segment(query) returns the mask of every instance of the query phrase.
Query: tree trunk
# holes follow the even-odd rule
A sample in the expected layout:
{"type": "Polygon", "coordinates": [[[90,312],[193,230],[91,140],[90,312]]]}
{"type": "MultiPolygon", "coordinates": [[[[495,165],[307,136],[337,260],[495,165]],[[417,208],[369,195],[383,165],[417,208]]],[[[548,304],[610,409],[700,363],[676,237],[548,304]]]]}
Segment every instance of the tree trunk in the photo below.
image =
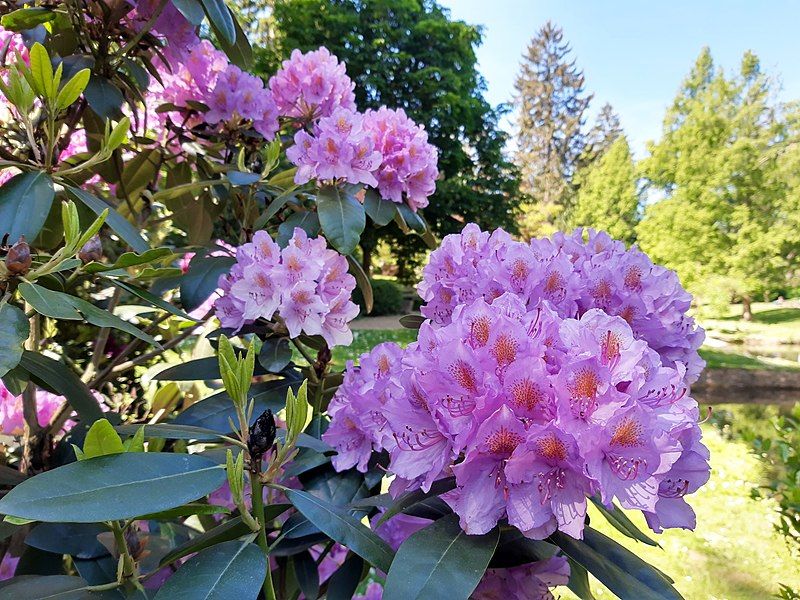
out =
{"type": "Polygon", "coordinates": [[[752,316],[751,298],[748,296],[743,296],[742,300],[743,308],[743,312],[742,316],[743,320],[748,321],[752,321],[753,315],[752,316]]]}

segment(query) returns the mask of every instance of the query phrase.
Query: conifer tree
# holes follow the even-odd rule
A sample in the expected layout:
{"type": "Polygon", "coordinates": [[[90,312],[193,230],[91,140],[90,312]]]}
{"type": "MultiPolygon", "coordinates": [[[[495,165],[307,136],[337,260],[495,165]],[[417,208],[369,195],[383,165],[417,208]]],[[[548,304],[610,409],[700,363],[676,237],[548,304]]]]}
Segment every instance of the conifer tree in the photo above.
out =
{"type": "Polygon", "coordinates": [[[515,100],[518,118],[517,149],[517,162],[522,174],[521,188],[532,198],[523,223],[523,233],[530,235],[548,234],[555,229],[572,198],[574,174],[586,143],[583,131],[584,114],[592,97],[584,91],[584,78],[571,56],[571,48],[563,39],[562,29],[548,21],[534,37],[524,55],[515,84],[516,93],[515,100]]]}

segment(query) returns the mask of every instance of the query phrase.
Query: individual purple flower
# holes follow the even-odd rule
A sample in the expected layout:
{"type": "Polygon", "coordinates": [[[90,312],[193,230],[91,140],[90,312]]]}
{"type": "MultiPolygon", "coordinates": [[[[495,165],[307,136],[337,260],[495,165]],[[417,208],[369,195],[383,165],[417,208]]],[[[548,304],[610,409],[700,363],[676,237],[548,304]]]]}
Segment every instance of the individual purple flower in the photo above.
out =
{"type": "Polygon", "coordinates": [[[340,63],[326,48],[322,47],[317,50],[305,53],[295,49],[288,60],[283,61],[281,69],[270,79],[269,86],[274,98],[279,114],[308,123],[321,118],[330,116],[339,108],[355,111],[354,83],[346,76],[344,63],[340,63]]]}
{"type": "Polygon", "coordinates": [[[377,181],[372,185],[376,186],[383,198],[398,203],[406,202],[413,211],[428,205],[428,197],[435,192],[435,182],[438,176],[438,153],[435,147],[428,142],[427,134],[423,128],[407,117],[403,109],[391,110],[384,106],[376,111],[372,110],[367,111],[364,116],[364,128],[372,134],[375,147],[382,157],[376,173],[377,181]]]}

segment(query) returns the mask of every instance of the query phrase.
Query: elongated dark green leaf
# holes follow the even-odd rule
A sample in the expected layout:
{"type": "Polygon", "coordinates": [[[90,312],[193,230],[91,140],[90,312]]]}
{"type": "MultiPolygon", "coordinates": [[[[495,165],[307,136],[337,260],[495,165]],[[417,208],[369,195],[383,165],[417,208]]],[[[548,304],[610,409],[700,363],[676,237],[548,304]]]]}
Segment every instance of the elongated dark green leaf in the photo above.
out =
{"type": "Polygon", "coordinates": [[[290,348],[288,338],[268,338],[263,344],[258,356],[258,361],[264,369],[271,373],[280,373],[288,364],[291,360],[292,356],[292,349],[290,348]]]}
{"type": "Polygon", "coordinates": [[[322,500],[304,491],[288,489],[285,493],[293,505],[311,522],[319,529],[331,538],[345,546],[384,572],[388,572],[391,565],[394,554],[387,543],[345,510],[322,500]]]}
{"type": "Polygon", "coordinates": [[[569,580],[567,586],[576,596],[582,600],[596,600],[592,593],[587,570],[580,564],[571,559],[568,559],[570,570],[569,580]]]}
{"type": "Polygon", "coordinates": [[[7,303],[0,306],[0,377],[4,376],[18,365],[23,354],[23,346],[29,335],[29,323],[22,310],[7,303]]]}
{"type": "Polygon", "coordinates": [[[252,532],[249,526],[243,522],[241,516],[236,516],[197,536],[176,547],[162,558],[159,564],[163,566],[189,555],[218,544],[239,538],[247,534],[252,532]]]}
{"type": "Polygon", "coordinates": [[[206,301],[217,288],[219,277],[229,272],[231,267],[235,262],[234,257],[222,256],[209,256],[207,257],[196,257],[190,263],[188,271],[181,279],[180,287],[181,303],[186,310],[194,310],[206,301]]]}
{"type": "Polygon", "coordinates": [[[319,218],[316,212],[309,211],[295,212],[290,216],[279,226],[276,241],[281,247],[285,247],[293,235],[295,228],[299,228],[305,231],[309,237],[314,237],[318,235],[320,231],[320,223],[319,218]]]}
{"type": "Polygon", "coordinates": [[[27,478],[26,475],[12,468],[5,465],[0,465],[0,485],[15,485],[23,481],[27,478]]]}
{"type": "Polygon", "coordinates": [[[177,518],[195,515],[230,514],[230,509],[224,506],[213,505],[202,503],[189,503],[189,504],[159,512],[141,516],[141,520],[172,520],[177,518]]]}
{"type": "Polygon", "coordinates": [[[236,29],[234,23],[234,18],[230,11],[223,0],[200,0],[210,23],[218,30],[221,35],[221,40],[233,45],[236,41],[236,29]]]}
{"type": "Polygon", "coordinates": [[[584,540],[578,540],[560,532],[554,533],[550,539],[561,548],[567,556],[584,567],[615,594],[623,599],[660,600],[677,600],[683,598],[673,586],[668,577],[613,540],[587,526],[584,530],[584,540]]]}
{"type": "Polygon", "coordinates": [[[419,329],[426,319],[424,316],[416,314],[408,314],[410,315],[405,315],[399,319],[401,325],[406,328],[411,329],[419,329]]]}
{"type": "Polygon", "coordinates": [[[144,434],[146,438],[179,439],[183,440],[214,441],[219,439],[220,433],[205,428],[167,423],[159,423],[161,424],[144,425],[121,425],[116,427],[117,432],[126,436],[130,436],[135,435],[142,426],[145,428],[144,434]]]}
{"type": "Polygon", "coordinates": [[[89,584],[81,578],[72,576],[61,575],[39,576],[30,576],[16,577],[7,585],[0,589],[0,600],[108,600],[120,598],[114,591],[92,592],[86,589],[89,584]]]}
{"type": "MultiPolygon", "coordinates": [[[[91,585],[102,585],[116,581],[117,561],[110,555],[106,555],[101,557],[93,559],[73,559],[74,564],[79,575],[91,585]]],[[[120,593],[117,598],[123,600],[124,596],[120,593]]]]}
{"type": "MultiPolygon", "coordinates": [[[[174,424],[195,426],[225,433],[230,433],[229,419],[233,418],[235,423],[235,410],[229,396],[220,394],[202,400],[194,404],[180,414],[173,422],[174,424]]],[[[300,383],[282,380],[274,382],[274,387],[268,391],[259,393],[253,396],[254,408],[252,417],[253,421],[266,410],[269,409],[275,412],[285,406],[286,391],[291,387],[296,390],[300,383]]]]}
{"type": "Polygon", "coordinates": [[[63,395],[80,417],[82,422],[90,424],[104,415],[98,401],[79,377],[64,364],[41,354],[24,350],[20,364],[30,375],[35,383],[59,395],[63,395]]]}
{"type": "Polygon", "coordinates": [[[490,568],[511,568],[530,563],[549,559],[558,552],[558,547],[550,543],[540,540],[527,539],[518,529],[514,528],[501,531],[500,538],[494,555],[490,564],[490,568]]]}
{"type": "Polygon", "coordinates": [[[0,239],[7,234],[9,242],[14,243],[23,235],[31,242],[43,227],[51,208],[55,193],[52,180],[43,172],[29,172],[16,175],[0,187],[0,239]]]}
{"type": "Polygon", "coordinates": [[[46,316],[57,319],[81,320],[82,318],[79,312],[71,305],[70,296],[61,292],[53,291],[38,285],[24,282],[19,285],[20,295],[39,313],[46,316]]]}
{"type": "Polygon", "coordinates": [[[100,524],[86,523],[41,523],[34,528],[24,540],[27,545],[46,551],[58,554],[67,554],[80,559],[90,559],[109,554],[108,550],[98,541],[97,536],[109,530],[100,524]]]}
{"type": "Polygon", "coordinates": [[[597,508],[609,522],[616,529],[628,537],[644,543],[651,546],[660,547],[658,543],[648,536],[638,528],[618,506],[614,505],[612,509],[608,509],[597,497],[592,497],[591,500],[597,508]]]}
{"type": "Polygon", "coordinates": [[[319,594],[319,587],[320,585],[318,569],[315,561],[308,550],[306,550],[291,557],[297,581],[301,591],[306,598],[311,599],[316,599],[319,594]]]}
{"type": "Polygon", "coordinates": [[[124,453],[90,459],[69,464],[33,477],[18,485],[0,500],[0,513],[45,522],[89,523],[125,519],[177,507],[204,496],[218,488],[225,480],[225,470],[209,459],[194,455],[162,453],[124,453]]]}
{"type": "Polygon", "coordinates": [[[149,344],[159,346],[158,342],[151,336],[138,329],[138,328],[108,311],[97,307],[90,303],[77,297],[67,296],[71,304],[84,315],[85,319],[90,323],[100,327],[106,327],[118,329],[136,337],[149,344]]]}
{"type": "Polygon", "coordinates": [[[395,204],[399,217],[409,228],[417,233],[424,233],[426,228],[425,223],[417,213],[413,212],[409,206],[403,202],[399,204],[395,204]]]}
{"type": "Polygon", "coordinates": [[[361,265],[352,255],[348,255],[347,258],[349,267],[349,271],[355,278],[361,292],[366,313],[371,313],[374,301],[373,290],[369,279],[361,265]]]}
{"type": "Polygon", "coordinates": [[[176,316],[192,321],[198,321],[178,308],[156,295],[140,287],[113,279],[111,279],[112,284],[138,297],[152,305],[162,309],[176,316]]]}
{"type": "Polygon", "coordinates": [[[327,600],[351,600],[356,592],[359,584],[365,575],[365,564],[363,559],[359,556],[354,554],[350,554],[342,565],[330,578],[326,596],[327,600]]]}
{"type": "Polygon", "coordinates": [[[122,118],[122,106],[124,102],[124,96],[116,85],[104,77],[93,75],[84,91],[84,95],[89,105],[96,114],[104,120],[122,118]]]}
{"type": "Polygon", "coordinates": [[[366,212],[377,226],[384,226],[391,222],[396,212],[396,203],[383,199],[375,190],[367,189],[364,200],[364,207],[366,212]]]}
{"type": "Polygon", "coordinates": [[[456,484],[454,476],[434,481],[427,493],[420,489],[411,491],[400,496],[381,516],[377,524],[382,524],[391,518],[417,503],[427,498],[440,495],[455,488],[456,484]]]}
{"type": "Polygon", "coordinates": [[[172,0],[173,4],[176,8],[190,23],[196,27],[201,24],[205,16],[202,5],[196,0],[172,0]]]}
{"type": "Polygon", "coordinates": [[[113,264],[107,264],[96,262],[89,263],[83,269],[88,273],[97,273],[120,269],[124,269],[129,267],[152,263],[158,261],[160,262],[167,257],[173,255],[173,251],[165,247],[147,249],[146,251],[141,253],[127,252],[123,253],[113,264]]]}
{"type": "Polygon", "coordinates": [[[109,211],[105,221],[130,247],[138,253],[145,253],[149,248],[149,244],[140,234],[138,229],[134,227],[131,223],[120,214],[113,207],[103,200],[79,188],[71,186],[64,186],[67,193],[77,200],[83,203],[94,212],[99,215],[106,209],[109,211]]]}
{"type": "Polygon", "coordinates": [[[343,189],[335,186],[328,186],[319,190],[317,194],[317,210],[321,226],[326,237],[333,247],[343,254],[349,254],[355,250],[366,224],[364,206],[353,196],[343,189]]]}
{"type": "Polygon", "coordinates": [[[141,151],[125,164],[122,174],[120,184],[129,197],[137,197],[148,184],[153,181],[161,163],[160,150],[154,149],[141,151]]]}
{"type": "Polygon", "coordinates": [[[181,566],[176,573],[171,576],[155,596],[155,600],[256,600],[268,568],[266,558],[262,550],[254,544],[229,541],[207,548],[181,566]]]}
{"type": "Polygon", "coordinates": [[[253,67],[254,60],[252,47],[245,32],[242,29],[237,19],[234,16],[233,21],[235,32],[235,41],[232,45],[226,40],[223,33],[212,23],[211,28],[223,51],[232,63],[245,70],[249,70],[253,67]]]}
{"type": "Polygon", "coordinates": [[[453,514],[439,520],[410,536],[400,547],[388,573],[383,597],[387,600],[424,600],[432,598],[446,598],[454,600],[467,600],[484,574],[498,542],[499,534],[498,528],[484,535],[467,535],[460,527],[457,515],[453,514]]]}

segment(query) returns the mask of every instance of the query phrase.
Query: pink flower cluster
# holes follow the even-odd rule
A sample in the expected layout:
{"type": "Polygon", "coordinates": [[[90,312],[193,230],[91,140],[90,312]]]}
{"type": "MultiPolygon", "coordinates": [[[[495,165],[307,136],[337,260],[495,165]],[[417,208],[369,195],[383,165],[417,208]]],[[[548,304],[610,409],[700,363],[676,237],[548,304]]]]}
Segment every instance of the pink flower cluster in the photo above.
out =
{"type": "Polygon", "coordinates": [[[402,204],[404,195],[409,206],[415,211],[428,205],[428,197],[434,193],[437,171],[438,153],[435,147],[428,142],[427,132],[408,117],[402,109],[392,110],[382,106],[378,111],[368,110],[364,117],[365,128],[372,133],[375,141],[375,148],[382,154],[382,161],[376,173],[380,195],[385,199],[402,204]]]}
{"type": "Polygon", "coordinates": [[[353,339],[348,324],[358,313],[358,307],[350,299],[356,284],[354,277],[348,273],[347,258],[328,248],[324,237],[309,238],[302,229],[297,228],[287,247],[282,250],[264,230],[256,232],[252,242],[239,247],[236,252],[237,263],[233,266],[229,275],[223,275],[218,282],[224,294],[215,303],[216,314],[223,326],[239,330],[244,325],[260,318],[270,320],[277,312],[293,338],[303,333],[322,336],[330,347],[349,344],[353,339]]]}
{"type": "Polygon", "coordinates": [[[314,179],[321,181],[330,181],[343,180],[353,184],[361,183],[372,186],[378,186],[378,182],[373,174],[381,164],[381,153],[376,151],[373,138],[363,127],[364,116],[350,109],[340,108],[335,110],[331,116],[321,118],[315,126],[314,135],[310,135],[304,130],[297,132],[294,138],[295,145],[287,149],[287,158],[299,167],[294,182],[301,184],[314,179]]]}
{"type": "MultiPolygon", "coordinates": [[[[22,397],[13,395],[0,380],[0,433],[10,436],[19,436],[23,434],[24,422],[23,414],[22,397]]],[[[48,425],[52,417],[65,400],[64,396],[59,396],[43,390],[38,390],[36,396],[38,422],[42,426],[48,425]]]]}
{"type": "Polygon", "coordinates": [[[305,54],[295,49],[288,60],[283,61],[282,68],[269,80],[269,87],[274,97],[280,115],[296,119],[308,123],[324,117],[330,116],[339,108],[355,111],[354,84],[346,74],[344,64],[339,62],[336,56],[332,55],[327,48],[321,47],[305,54]]]}
{"type": "Polygon", "coordinates": [[[588,238],[580,228],[568,236],[559,232],[551,238],[533,239],[528,244],[516,241],[500,228],[491,234],[482,231],[474,224],[468,224],[460,234],[446,236],[425,267],[418,291],[425,303],[420,312],[438,325],[450,323],[454,307],[481,297],[490,303],[504,292],[514,293],[529,309],[543,300],[563,318],[582,315],[594,307],[621,317],[631,326],[636,338],[646,341],[660,355],[664,365],[685,370],[687,383],[695,382],[705,364],[697,352],[704,339],[704,332],[687,313],[691,303],[691,295],[684,290],[674,272],[652,263],[646,255],[634,247],[629,249],[603,232],[588,231],[588,238]]]}
{"type": "MultiPolygon", "coordinates": [[[[597,495],[608,507],[616,500],[623,508],[641,510],[654,530],[670,527],[694,528],[696,517],[684,498],[709,480],[708,452],[701,442],[698,404],[689,396],[685,363],[655,350],[625,319],[599,308],[577,309],[597,280],[582,280],[560,245],[544,265],[528,245],[513,246],[502,233],[491,236],[470,228],[443,244],[449,255],[432,257],[432,265],[451,278],[451,267],[487,252],[486,247],[507,249],[497,259],[504,268],[487,271],[473,270],[469,277],[443,289],[459,298],[444,312],[431,311],[440,320],[423,322],[417,341],[404,350],[393,344],[382,344],[361,357],[358,368],[349,363],[345,379],[328,408],[332,422],[323,439],[337,450],[333,465],[339,470],[355,466],[364,472],[372,450],[389,451],[393,493],[416,488],[428,489],[435,480],[455,475],[456,488],[442,496],[459,516],[462,527],[469,534],[486,533],[503,519],[530,538],[543,539],[558,529],[574,537],[582,537],[588,497],[597,495]],[[512,291],[493,294],[494,286],[512,291]]],[[[643,269],[637,286],[646,291],[646,304],[663,306],[647,278],[662,273],[643,269]]],[[[625,263],[617,265],[617,274],[626,277],[625,263]]],[[[571,238],[563,238],[577,248],[584,245],[571,238]]],[[[640,255],[632,264],[644,266],[640,255]]]]}

